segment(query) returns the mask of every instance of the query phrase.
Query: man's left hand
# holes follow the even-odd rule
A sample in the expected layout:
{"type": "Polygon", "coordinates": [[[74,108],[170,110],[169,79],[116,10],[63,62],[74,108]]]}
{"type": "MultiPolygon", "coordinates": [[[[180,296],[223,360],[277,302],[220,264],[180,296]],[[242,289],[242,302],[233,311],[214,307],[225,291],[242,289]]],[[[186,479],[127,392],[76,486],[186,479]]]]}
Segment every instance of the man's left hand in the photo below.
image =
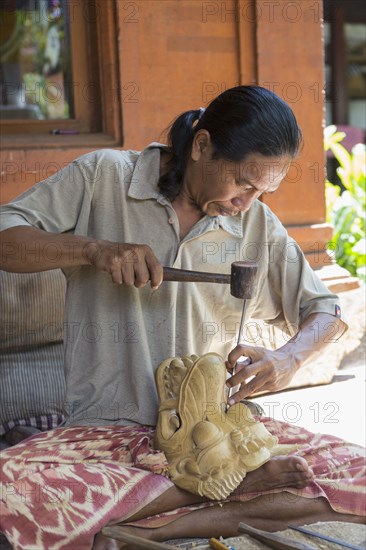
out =
{"type": "Polygon", "coordinates": [[[299,332],[294,336],[283,346],[276,350],[271,350],[261,347],[238,345],[232,350],[228,357],[227,368],[232,371],[236,366],[236,373],[226,382],[229,388],[241,384],[241,389],[230,398],[229,403],[231,405],[252,394],[265,391],[276,392],[286,388],[298,369],[309,361],[314,360],[325,347],[331,344],[337,345],[338,340],[347,328],[346,324],[339,318],[326,313],[315,313],[308,316],[299,328],[299,332]],[[247,361],[235,364],[241,356],[247,357],[251,362],[247,361]]]}
{"type": "Polygon", "coordinates": [[[227,368],[232,371],[236,367],[236,371],[234,375],[226,381],[229,388],[241,384],[240,390],[233,395],[229,401],[231,405],[252,394],[264,391],[275,392],[284,388],[288,385],[295,373],[298,367],[295,362],[295,359],[288,354],[280,350],[273,351],[262,347],[258,347],[239,345],[232,350],[228,357],[227,368]],[[247,361],[236,363],[241,356],[246,357],[250,359],[250,363],[247,361]]]}

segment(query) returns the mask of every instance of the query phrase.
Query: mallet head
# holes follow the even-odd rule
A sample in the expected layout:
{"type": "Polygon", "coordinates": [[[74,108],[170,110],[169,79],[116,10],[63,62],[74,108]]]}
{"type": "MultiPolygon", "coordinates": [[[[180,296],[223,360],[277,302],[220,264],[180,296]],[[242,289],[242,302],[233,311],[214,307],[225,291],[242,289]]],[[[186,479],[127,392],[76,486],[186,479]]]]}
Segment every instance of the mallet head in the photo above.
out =
{"type": "Polygon", "coordinates": [[[258,262],[242,261],[233,262],[231,266],[231,276],[230,287],[231,293],[234,297],[245,300],[254,297],[256,293],[258,262]]]}

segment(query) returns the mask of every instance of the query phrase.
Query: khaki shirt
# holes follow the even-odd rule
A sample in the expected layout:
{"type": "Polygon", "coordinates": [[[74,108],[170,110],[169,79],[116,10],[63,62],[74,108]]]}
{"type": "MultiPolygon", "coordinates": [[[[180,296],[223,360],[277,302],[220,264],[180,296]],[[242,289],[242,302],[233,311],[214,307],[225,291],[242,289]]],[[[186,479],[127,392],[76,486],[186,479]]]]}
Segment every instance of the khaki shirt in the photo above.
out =
{"type": "MultiPolygon", "coordinates": [[[[62,171],[39,183],[1,210],[0,229],[21,225],[31,225],[50,232],[70,233],[123,243],[148,244],[164,266],[201,271],[229,273],[233,261],[254,260],[259,262],[257,296],[247,302],[247,341],[256,318],[277,326],[286,334],[295,335],[302,321],[313,312],[324,312],[334,315],[338,296],[332,295],[310,268],[299,247],[288,235],[285,229],[268,207],[257,199],[248,212],[234,217],[202,217],[184,238],[180,241],[178,219],[170,201],[163,197],[157,186],[160,162],[160,144],[153,143],[142,152],[110,150],[101,150],[82,156],[62,171]]],[[[243,301],[231,296],[229,286],[220,284],[164,282],[157,291],[152,291],[149,285],[141,289],[114,284],[109,274],[97,271],[91,265],[64,269],[67,283],[64,335],[65,347],[66,392],[65,412],[68,416],[67,424],[119,424],[135,422],[151,425],[156,423],[158,403],[153,374],[160,362],[170,357],[215,351],[225,357],[235,347],[243,301]]],[[[25,254],[44,253],[51,258],[57,257],[57,244],[38,250],[23,250],[25,254]]]]}

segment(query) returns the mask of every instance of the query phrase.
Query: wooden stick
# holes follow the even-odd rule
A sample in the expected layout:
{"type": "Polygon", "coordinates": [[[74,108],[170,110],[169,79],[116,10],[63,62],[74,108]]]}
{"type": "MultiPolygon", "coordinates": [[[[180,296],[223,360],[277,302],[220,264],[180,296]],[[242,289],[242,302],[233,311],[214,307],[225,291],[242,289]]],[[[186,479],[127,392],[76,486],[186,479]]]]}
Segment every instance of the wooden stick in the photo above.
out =
{"type": "Polygon", "coordinates": [[[262,541],[270,547],[274,549],[283,550],[317,550],[314,546],[291,539],[285,536],[257,529],[243,523],[240,523],[238,528],[239,532],[247,534],[258,540],[262,541]]]}
{"type": "Polygon", "coordinates": [[[178,269],[176,268],[164,267],[163,274],[163,280],[166,281],[191,282],[204,282],[226,284],[230,284],[231,280],[231,274],[225,274],[206,272],[202,272],[186,270],[178,269]]]}
{"type": "Polygon", "coordinates": [[[176,546],[174,546],[146,539],[146,538],[130,534],[121,526],[115,525],[117,526],[112,526],[106,527],[102,529],[102,534],[107,537],[124,542],[131,544],[134,548],[144,550],[181,550],[176,546]]]}

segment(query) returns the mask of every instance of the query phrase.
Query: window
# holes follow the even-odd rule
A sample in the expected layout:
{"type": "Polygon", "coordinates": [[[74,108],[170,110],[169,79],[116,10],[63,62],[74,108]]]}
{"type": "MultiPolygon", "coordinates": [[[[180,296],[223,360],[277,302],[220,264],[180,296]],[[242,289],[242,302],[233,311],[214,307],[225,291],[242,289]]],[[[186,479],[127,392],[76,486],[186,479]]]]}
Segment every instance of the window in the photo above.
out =
{"type": "Polygon", "coordinates": [[[327,124],[333,123],[337,125],[349,125],[364,131],[366,127],[365,105],[366,81],[366,13],[363,0],[324,0],[325,16],[324,33],[326,83],[326,112],[327,124]]]}
{"type": "Polygon", "coordinates": [[[121,143],[121,119],[118,88],[118,66],[115,39],[116,35],[115,24],[115,0],[3,0],[0,10],[0,68],[1,74],[0,103],[1,147],[32,147],[43,144],[50,146],[90,144],[117,145],[121,143]]]}

